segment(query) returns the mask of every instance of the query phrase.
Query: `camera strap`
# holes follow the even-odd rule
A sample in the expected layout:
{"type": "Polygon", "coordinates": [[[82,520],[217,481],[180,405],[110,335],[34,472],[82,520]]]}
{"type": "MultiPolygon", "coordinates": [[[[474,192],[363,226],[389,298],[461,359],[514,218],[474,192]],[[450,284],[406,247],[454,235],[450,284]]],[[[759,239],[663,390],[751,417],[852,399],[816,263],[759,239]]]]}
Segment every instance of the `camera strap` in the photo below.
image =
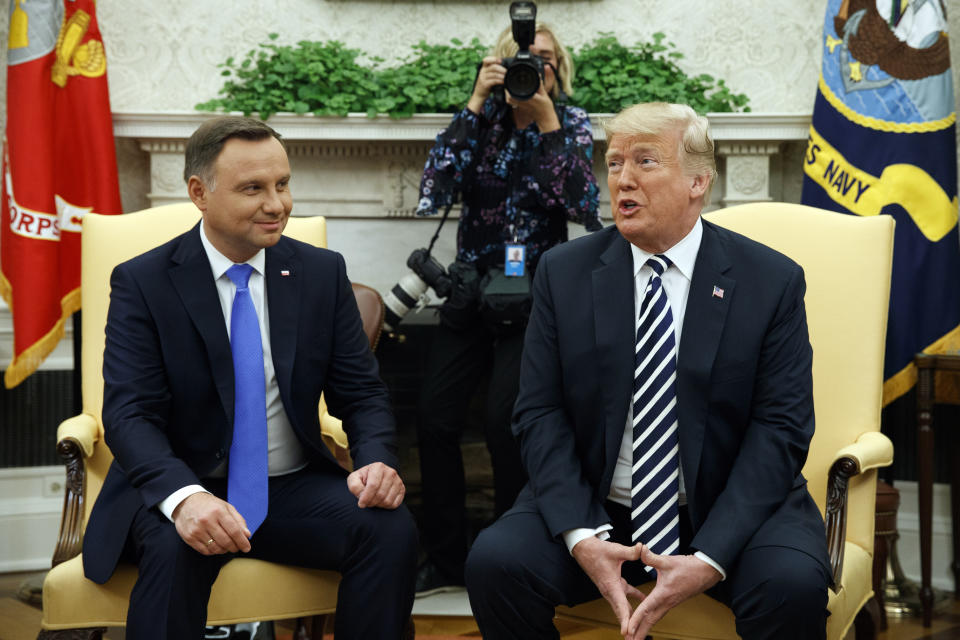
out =
{"type": "Polygon", "coordinates": [[[448,217],[453,205],[453,202],[451,198],[451,202],[448,203],[441,218],[434,234],[427,248],[427,254],[432,255],[432,250],[439,236],[441,230],[445,222],[448,217]]]}

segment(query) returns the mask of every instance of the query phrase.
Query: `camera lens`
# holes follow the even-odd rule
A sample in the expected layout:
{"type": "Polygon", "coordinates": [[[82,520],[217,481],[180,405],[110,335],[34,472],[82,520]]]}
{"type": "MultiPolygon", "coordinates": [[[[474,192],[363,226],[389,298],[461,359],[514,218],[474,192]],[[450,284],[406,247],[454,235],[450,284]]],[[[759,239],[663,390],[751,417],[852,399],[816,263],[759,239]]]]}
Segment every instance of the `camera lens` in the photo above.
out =
{"type": "Polygon", "coordinates": [[[540,85],[540,73],[532,63],[517,61],[507,71],[504,82],[504,86],[511,96],[518,100],[528,100],[536,93],[540,85]]]}
{"type": "Polygon", "coordinates": [[[383,298],[385,307],[384,327],[389,331],[395,331],[401,320],[418,302],[421,297],[426,292],[428,285],[414,273],[406,273],[400,280],[383,298]]]}

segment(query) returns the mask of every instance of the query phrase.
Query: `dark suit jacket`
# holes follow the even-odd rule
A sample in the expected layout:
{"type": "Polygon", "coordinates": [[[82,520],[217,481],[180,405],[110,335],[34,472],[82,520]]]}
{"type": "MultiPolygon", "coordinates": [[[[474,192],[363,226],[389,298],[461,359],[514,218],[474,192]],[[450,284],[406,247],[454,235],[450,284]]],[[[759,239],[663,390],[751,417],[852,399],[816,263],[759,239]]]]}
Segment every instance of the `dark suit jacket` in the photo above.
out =
{"type": "MultiPolygon", "coordinates": [[[[154,506],[181,487],[198,483],[223,462],[231,446],[234,403],[233,362],[222,309],[197,226],[188,232],[115,268],[111,277],[111,299],[106,328],[103,422],[106,442],[115,456],[87,525],[83,553],[85,574],[101,584],[112,575],[137,508],[154,506]]],[[[378,460],[396,468],[393,419],[388,396],[366,338],[341,255],[284,237],[265,256],[265,281],[272,356],[282,401],[293,429],[311,460],[342,471],[321,440],[318,412],[319,395],[325,391],[330,412],[343,420],[357,468],[378,460]]]]}
{"type": "MultiPolygon", "coordinates": [[[[702,242],[694,268],[679,349],[677,387],[680,455],[693,534],[692,544],[729,571],[747,545],[795,546],[828,565],[823,521],[801,474],[814,428],[810,347],[803,298],[805,287],[802,269],[788,258],[749,239],[704,221],[702,242]],[[724,291],[722,297],[713,294],[715,285],[724,291]]],[[[549,250],[541,260],[534,282],[534,305],[525,340],[520,387],[513,424],[530,480],[516,508],[538,510],[554,537],[574,527],[597,527],[609,521],[604,507],[625,427],[633,385],[633,358],[635,337],[633,263],[629,244],[614,226],[549,250]]]]}

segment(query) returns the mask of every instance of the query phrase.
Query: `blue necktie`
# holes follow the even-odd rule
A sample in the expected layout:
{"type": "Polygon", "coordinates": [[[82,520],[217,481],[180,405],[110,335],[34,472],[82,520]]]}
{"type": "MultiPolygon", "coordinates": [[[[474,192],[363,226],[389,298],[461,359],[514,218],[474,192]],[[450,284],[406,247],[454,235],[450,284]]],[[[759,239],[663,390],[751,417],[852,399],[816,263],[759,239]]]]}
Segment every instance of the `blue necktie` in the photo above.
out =
{"type": "MultiPolygon", "coordinates": [[[[662,285],[661,276],[671,263],[664,255],[655,255],[645,262],[654,272],[648,284],[641,304],[635,356],[635,373],[633,404],[633,450],[631,523],[633,527],[632,541],[645,543],[655,554],[675,554],[679,546],[679,466],[678,429],[676,406],[676,345],[673,316],[662,285]]],[[[648,572],[655,574],[653,568],[647,567],[648,572]]]]}
{"type": "Polygon", "coordinates": [[[231,342],[235,379],[235,398],[234,429],[228,464],[228,500],[243,516],[251,533],[255,532],[266,517],[268,504],[268,455],[264,364],[259,322],[248,286],[248,281],[253,269],[249,264],[235,264],[225,272],[236,286],[231,315],[231,342]]]}

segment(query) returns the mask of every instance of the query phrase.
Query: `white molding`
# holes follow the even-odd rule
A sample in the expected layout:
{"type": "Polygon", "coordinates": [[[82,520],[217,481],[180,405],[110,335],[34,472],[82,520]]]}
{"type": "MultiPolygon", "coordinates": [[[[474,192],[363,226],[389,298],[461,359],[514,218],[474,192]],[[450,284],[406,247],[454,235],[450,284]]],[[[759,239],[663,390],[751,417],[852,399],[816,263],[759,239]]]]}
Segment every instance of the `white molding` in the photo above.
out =
{"type": "MultiPolygon", "coordinates": [[[[933,488],[932,550],[932,586],[952,592],[954,588],[954,579],[950,566],[953,560],[952,548],[952,522],[950,506],[950,484],[934,483],[933,488]]],[[[919,543],[919,523],[917,482],[898,480],[894,484],[900,495],[900,503],[897,519],[898,532],[900,537],[897,546],[900,563],[906,577],[919,583],[921,578],[919,543]]]]}
{"type": "MultiPolygon", "coordinates": [[[[450,122],[451,114],[415,114],[409,118],[393,119],[386,116],[369,117],[360,113],[352,113],[345,117],[322,117],[278,112],[268,120],[287,140],[362,141],[433,141],[437,134],[450,122]]],[[[718,141],[794,141],[807,139],[811,117],[810,113],[709,113],[708,117],[714,139],[718,141]]],[[[221,114],[191,111],[170,111],[166,112],[115,112],[113,116],[115,137],[142,139],[186,140],[201,122],[221,114]]],[[[591,114],[595,141],[605,140],[602,122],[614,114],[591,114]]]]}
{"type": "Polygon", "coordinates": [[[63,503],[63,490],[65,479],[64,466],[44,466],[0,469],[0,541],[0,572],[25,571],[45,569],[50,567],[58,533],[63,503]]]}

